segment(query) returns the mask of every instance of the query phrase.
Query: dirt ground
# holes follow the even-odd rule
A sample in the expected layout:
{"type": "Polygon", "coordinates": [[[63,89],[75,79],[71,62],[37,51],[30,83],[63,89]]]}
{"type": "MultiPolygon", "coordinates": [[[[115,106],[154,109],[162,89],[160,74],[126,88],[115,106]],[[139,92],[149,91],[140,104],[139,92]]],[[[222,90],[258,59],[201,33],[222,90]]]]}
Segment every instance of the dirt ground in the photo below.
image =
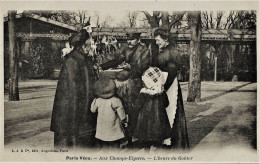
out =
{"type": "MultiPolygon", "coordinates": [[[[231,161],[242,161],[253,162],[257,160],[256,147],[256,128],[257,84],[246,82],[202,82],[202,98],[200,103],[190,103],[186,102],[188,85],[187,83],[181,83],[182,90],[190,144],[190,153],[197,157],[195,161],[201,161],[205,160],[222,161],[221,158],[224,157],[226,162],[231,161]],[[206,152],[210,154],[204,156],[200,156],[206,152]],[[231,151],[233,155],[228,155],[231,151]]],[[[8,94],[5,92],[4,112],[5,125],[4,133],[6,151],[18,147],[28,147],[33,148],[38,147],[53,148],[53,133],[49,131],[52,108],[57,81],[55,80],[30,80],[19,82],[20,92],[20,101],[12,102],[8,102],[8,94]]]]}

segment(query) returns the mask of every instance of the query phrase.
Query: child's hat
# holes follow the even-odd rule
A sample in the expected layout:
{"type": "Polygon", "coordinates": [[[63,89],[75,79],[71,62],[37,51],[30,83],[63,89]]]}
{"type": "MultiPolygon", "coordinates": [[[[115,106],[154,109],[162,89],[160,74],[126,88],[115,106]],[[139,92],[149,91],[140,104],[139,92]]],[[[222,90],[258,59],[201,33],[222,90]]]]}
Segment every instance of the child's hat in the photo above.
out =
{"type": "Polygon", "coordinates": [[[167,72],[162,72],[159,68],[155,67],[149,67],[144,73],[142,76],[142,79],[145,84],[147,88],[151,88],[158,85],[164,85],[166,81],[168,74],[167,72]]]}
{"type": "Polygon", "coordinates": [[[116,86],[115,82],[111,79],[107,78],[100,78],[99,80],[94,83],[94,90],[96,95],[101,98],[107,99],[113,97],[115,93],[116,86]]]}

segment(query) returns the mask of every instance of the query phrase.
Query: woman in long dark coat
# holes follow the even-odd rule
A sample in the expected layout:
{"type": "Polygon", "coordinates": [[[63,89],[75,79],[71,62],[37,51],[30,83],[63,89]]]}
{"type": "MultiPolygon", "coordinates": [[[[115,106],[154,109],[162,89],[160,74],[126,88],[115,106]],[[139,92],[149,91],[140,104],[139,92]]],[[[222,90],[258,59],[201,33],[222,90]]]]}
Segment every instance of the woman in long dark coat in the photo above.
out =
{"type": "Polygon", "coordinates": [[[90,104],[93,99],[93,86],[92,86],[94,78],[92,57],[88,55],[90,50],[91,42],[91,38],[88,32],[84,28],[81,32],[71,37],[70,42],[74,49],[74,50],[65,56],[63,65],[61,69],[56,91],[53,108],[51,124],[51,129],[54,133],[54,147],[73,147],[77,146],[84,147],[93,147],[95,142],[96,114],[93,114],[90,110],[90,104]]]}
{"type": "Polygon", "coordinates": [[[164,72],[168,72],[168,76],[165,85],[164,85],[168,95],[169,102],[174,104],[172,108],[176,109],[170,109],[172,116],[169,116],[169,112],[168,115],[169,119],[172,118],[170,121],[172,127],[171,132],[171,148],[178,148],[182,149],[189,148],[188,132],[187,131],[186,121],[183,102],[182,93],[179,82],[176,78],[180,67],[180,59],[178,51],[168,40],[169,39],[169,35],[167,31],[162,29],[157,29],[154,33],[156,43],[159,47],[159,54],[153,57],[153,65],[159,68],[164,72]],[[168,92],[173,92],[173,91],[177,93],[170,93],[172,95],[177,95],[175,96],[170,96],[168,92]],[[174,84],[177,85],[174,90],[174,84]]]}

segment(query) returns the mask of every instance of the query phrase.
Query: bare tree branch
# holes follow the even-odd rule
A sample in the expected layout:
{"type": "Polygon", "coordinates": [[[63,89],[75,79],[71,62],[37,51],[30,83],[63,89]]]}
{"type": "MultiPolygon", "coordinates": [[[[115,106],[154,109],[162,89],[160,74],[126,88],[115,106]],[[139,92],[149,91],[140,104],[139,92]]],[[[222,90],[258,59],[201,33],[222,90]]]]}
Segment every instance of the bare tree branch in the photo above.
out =
{"type": "Polygon", "coordinates": [[[179,13],[175,15],[175,19],[173,20],[172,21],[169,25],[169,29],[171,29],[173,25],[174,25],[179,22],[180,22],[180,19],[181,21],[183,17],[185,13],[186,12],[183,12],[179,13]]]}
{"type": "Polygon", "coordinates": [[[210,24],[210,28],[214,28],[213,17],[213,12],[210,12],[210,22],[209,20],[210,24]]]}
{"type": "MultiPolygon", "coordinates": [[[[202,15],[205,21],[204,23],[207,30],[208,28],[209,30],[209,17],[207,11],[206,12],[202,12],[202,15]]],[[[203,24],[203,23],[202,22],[202,24],[203,24]]]]}
{"type": "Polygon", "coordinates": [[[148,21],[152,28],[153,27],[159,27],[160,15],[160,11],[153,11],[153,16],[152,16],[146,11],[142,11],[145,15],[146,16],[148,21]]]}
{"type": "Polygon", "coordinates": [[[231,21],[232,17],[234,13],[232,10],[229,14],[229,17],[228,15],[227,20],[225,24],[224,25],[224,29],[227,29],[228,26],[227,26],[231,21]]]}
{"type": "Polygon", "coordinates": [[[217,14],[216,23],[217,21],[216,25],[216,29],[219,29],[220,27],[221,20],[225,12],[223,11],[219,11],[218,13],[217,11],[217,14]]]}
{"type": "Polygon", "coordinates": [[[131,12],[129,11],[127,15],[127,17],[129,24],[130,27],[135,27],[136,26],[136,22],[138,14],[138,12],[134,11],[136,12],[131,12]]]}

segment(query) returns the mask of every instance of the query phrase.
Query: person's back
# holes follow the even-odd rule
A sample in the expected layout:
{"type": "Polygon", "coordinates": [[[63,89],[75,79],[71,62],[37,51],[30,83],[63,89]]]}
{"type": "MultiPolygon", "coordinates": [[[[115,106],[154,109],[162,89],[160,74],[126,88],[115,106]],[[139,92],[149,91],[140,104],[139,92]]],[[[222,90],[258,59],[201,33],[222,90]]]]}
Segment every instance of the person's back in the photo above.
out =
{"type": "Polygon", "coordinates": [[[120,99],[116,97],[112,97],[108,99],[99,98],[95,99],[92,104],[91,109],[92,112],[98,112],[97,122],[96,133],[96,138],[105,141],[113,141],[118,140],[125,137],[123,131],[122,127],[120,125],[122,120],[126,119],[125,118],[125,112],[122,104],[120,99]]]}
{"type": "Polygon", "coordinates": [[[110,147],[110,146],[119,148],[120,144],[120,139],[124,138],[125,137],[121,123],[121,122],[125,121],[125,111],[123,107],[122,103],[120,99],[114,96],[116,88],[116,85],[114,81],[110,79],[105,78],[103,79],[99,79],[94,85],[95,94],[99,97],[94,99],[91,105],[91,111],[94,113],[98,113],[96,130],[96,134],[95,136],[98,142],[101,146],[102,147],[110,147]]]}

